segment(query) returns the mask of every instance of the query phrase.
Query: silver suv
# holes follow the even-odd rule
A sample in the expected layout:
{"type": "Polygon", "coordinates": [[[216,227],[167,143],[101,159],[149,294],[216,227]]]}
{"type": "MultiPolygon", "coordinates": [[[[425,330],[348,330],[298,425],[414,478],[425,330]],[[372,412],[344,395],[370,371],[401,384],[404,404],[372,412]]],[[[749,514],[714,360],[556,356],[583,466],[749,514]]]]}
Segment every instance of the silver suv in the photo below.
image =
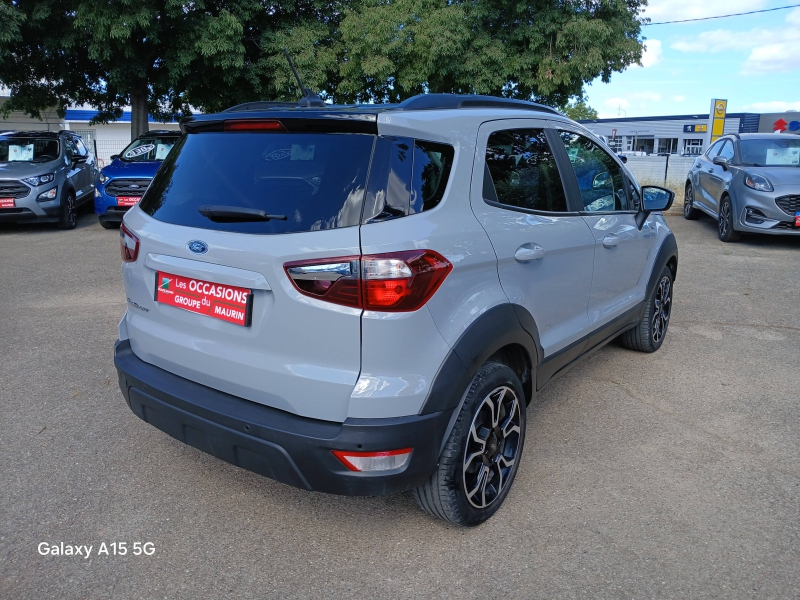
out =
{"type": "Polygon", "coordinates": [[[526,430],[526,406],[545,384],[615,337],[634,350],[653,352],[661,346],[668,327],[678,258],[675,239],[659,213],[672,203],[671,191],[638,185],[611,151],[585,129],[549,108],[531,103],[487,97],[432,94],[414,97],[398,105],[292,108],[253,103],[218,114],[193,117],[182,124],[183,135],[162,165],[140,203],[125,215],[121,231],[122,270],[129,307],[120,324],[114,359],[124,397],[135,415],[182,441],[239,466],[303,489],[350,495],[375,495],[412,489],[421,508],[454,524],[475,525],[492,516],[507,495],[518,467],[526,430]]]}
{"type": "Polygon", "coordinates": [[[0,133],[0,222],[57,222],[60,229],[73,229],[77,222],[77,210],[79,206],[92,202],[98,174],[95,157],[86,147],[80,137],[68,131],[53,132],[42,131],[0,133]]]}
{"type": "Polygon", "coordinates": [[[777,134],[730,134],[719,139],[697,160],[688,173],[685,189],[684,216],[690,220],[698,219],[703,212],[718,220],[718,236],[722,242],[736,242],[742,232],[789,235],[800,235],[800,136],[793,134],[777,134]]]}

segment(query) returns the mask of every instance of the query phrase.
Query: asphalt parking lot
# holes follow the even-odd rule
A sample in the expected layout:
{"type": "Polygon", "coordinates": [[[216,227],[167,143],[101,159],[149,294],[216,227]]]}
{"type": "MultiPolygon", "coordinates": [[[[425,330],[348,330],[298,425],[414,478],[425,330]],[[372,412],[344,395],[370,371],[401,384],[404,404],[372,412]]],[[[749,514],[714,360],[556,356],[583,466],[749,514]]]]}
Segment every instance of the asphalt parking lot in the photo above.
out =
{"type": "Polygon", "coordinates": [[[663,348],[654,355],[637,354],[611,344],[551,385],[528,409],[529,427],[521,469],[505,506],[487,523],[470,531],[445,525],[420,512],[409,493],[379,498],[346,498],[296,490],[214,459],[141,422],[125,405],[111,358],[117,323],[126,306],[119,273],[118,233],[101,229],[94,215],[84,214],[73,232],[35,225],[0,229],[0,598],[376,598],[575,598],[746,598],[797,598],[800,584],[800,238],[749,237],[734,245],[719,243],[711,219],[691,222],[669,215],[681,251],[672,320],[663,348]],[[152,542],[154,555],[97,556],[101,542],[152,542]],[[41,542],[94,545],[92,557],[41,556],[36,549],[41,542]]]}

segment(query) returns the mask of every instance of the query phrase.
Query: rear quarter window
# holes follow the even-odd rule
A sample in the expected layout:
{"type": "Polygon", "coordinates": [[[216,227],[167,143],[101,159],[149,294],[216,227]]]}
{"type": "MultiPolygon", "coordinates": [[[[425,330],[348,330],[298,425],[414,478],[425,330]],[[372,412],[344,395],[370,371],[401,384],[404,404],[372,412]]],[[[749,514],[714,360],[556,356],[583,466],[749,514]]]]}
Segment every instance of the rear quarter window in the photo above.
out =
{"type": "Polygon", "coordinates": [[[140,204],[141,209],[158,220],[190,227],[255,234],[295,233],[352,226],[360,223],[362,203],[375,136],[366,134],[266,133],[258,132],[204,132],[184,136],[168,154],[140,204]],[[231,222],[212,221],[197,210],[206,205],[219,205],[262,210],[271,215],[286,215],[286,220],[231,222]]]}

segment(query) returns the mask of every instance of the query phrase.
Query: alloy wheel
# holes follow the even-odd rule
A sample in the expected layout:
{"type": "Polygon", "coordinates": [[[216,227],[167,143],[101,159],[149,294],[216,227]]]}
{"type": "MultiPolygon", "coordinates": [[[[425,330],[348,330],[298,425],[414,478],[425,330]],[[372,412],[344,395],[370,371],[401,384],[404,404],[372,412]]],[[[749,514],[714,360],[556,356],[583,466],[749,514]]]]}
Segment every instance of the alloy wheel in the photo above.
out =
{"type": "Polygon", "coordinates": [[[465,447],[463,467],[463,484],[467,499],[473,507],[481,509],[487,507],[499,497],[510,479],[511,472],[518,457],[521,419],[519,399],[512,388],[505,386],[497,387],[485,397],[474,416],[465,447]]]}
{"type": "Polygon", "coordinates": [[[729,221],[731,213],[731,207],[729,201],[725,200],[722,204],[720,211],[718,222],[719,231],[719,235],[721,238],[726,236],[728,232],[730,225],[729,221]]]}
{"type": "Polygon", "coordinates": [[[66,205],[65,209],[68,223],[71,228],[75,226],[77,218],[76,210],[75,205],[75,200],[71,194],[67,196],[66,205]]]}
{"type": "Polygon", "coordinates": [[[693,191],[691,186],[687,185],[685,190],[684,203],[684,216],[688,216],[690,214],[693,207],[693,191]]]}
{"type": "Polygon", "coordinates": [[[668,276],[663,276],[660,281],[654,298],[655,307],[652,324],[652,331],[653,341],[657,344],[662,340],[666,332],[671,312],[671,282],[668,276]]]}

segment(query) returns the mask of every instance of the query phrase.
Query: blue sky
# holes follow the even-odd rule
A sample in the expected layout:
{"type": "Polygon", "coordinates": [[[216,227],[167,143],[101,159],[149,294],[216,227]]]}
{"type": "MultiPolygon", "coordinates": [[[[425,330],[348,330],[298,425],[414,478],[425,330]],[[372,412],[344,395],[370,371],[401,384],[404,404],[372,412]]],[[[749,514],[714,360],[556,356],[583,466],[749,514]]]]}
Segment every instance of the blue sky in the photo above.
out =
{"type": "MultiPolygon", "coordinates": [[[[589,104],[597,110],[600,118],[702,113],[708,113],[711,98],[728,99],[728,112],[781,112],[787,110],[800,110],[800,7],[760,14],[680,24],[647,26],[643,28],[646,48],[641,67],[636,66],[612,75],[610,83],[605,84],[598,79],[586,88],[589,104]]],[[[644,14],[654,22],[712,16],[797,4],[800,0],[651,0],[644,14]]]]}

